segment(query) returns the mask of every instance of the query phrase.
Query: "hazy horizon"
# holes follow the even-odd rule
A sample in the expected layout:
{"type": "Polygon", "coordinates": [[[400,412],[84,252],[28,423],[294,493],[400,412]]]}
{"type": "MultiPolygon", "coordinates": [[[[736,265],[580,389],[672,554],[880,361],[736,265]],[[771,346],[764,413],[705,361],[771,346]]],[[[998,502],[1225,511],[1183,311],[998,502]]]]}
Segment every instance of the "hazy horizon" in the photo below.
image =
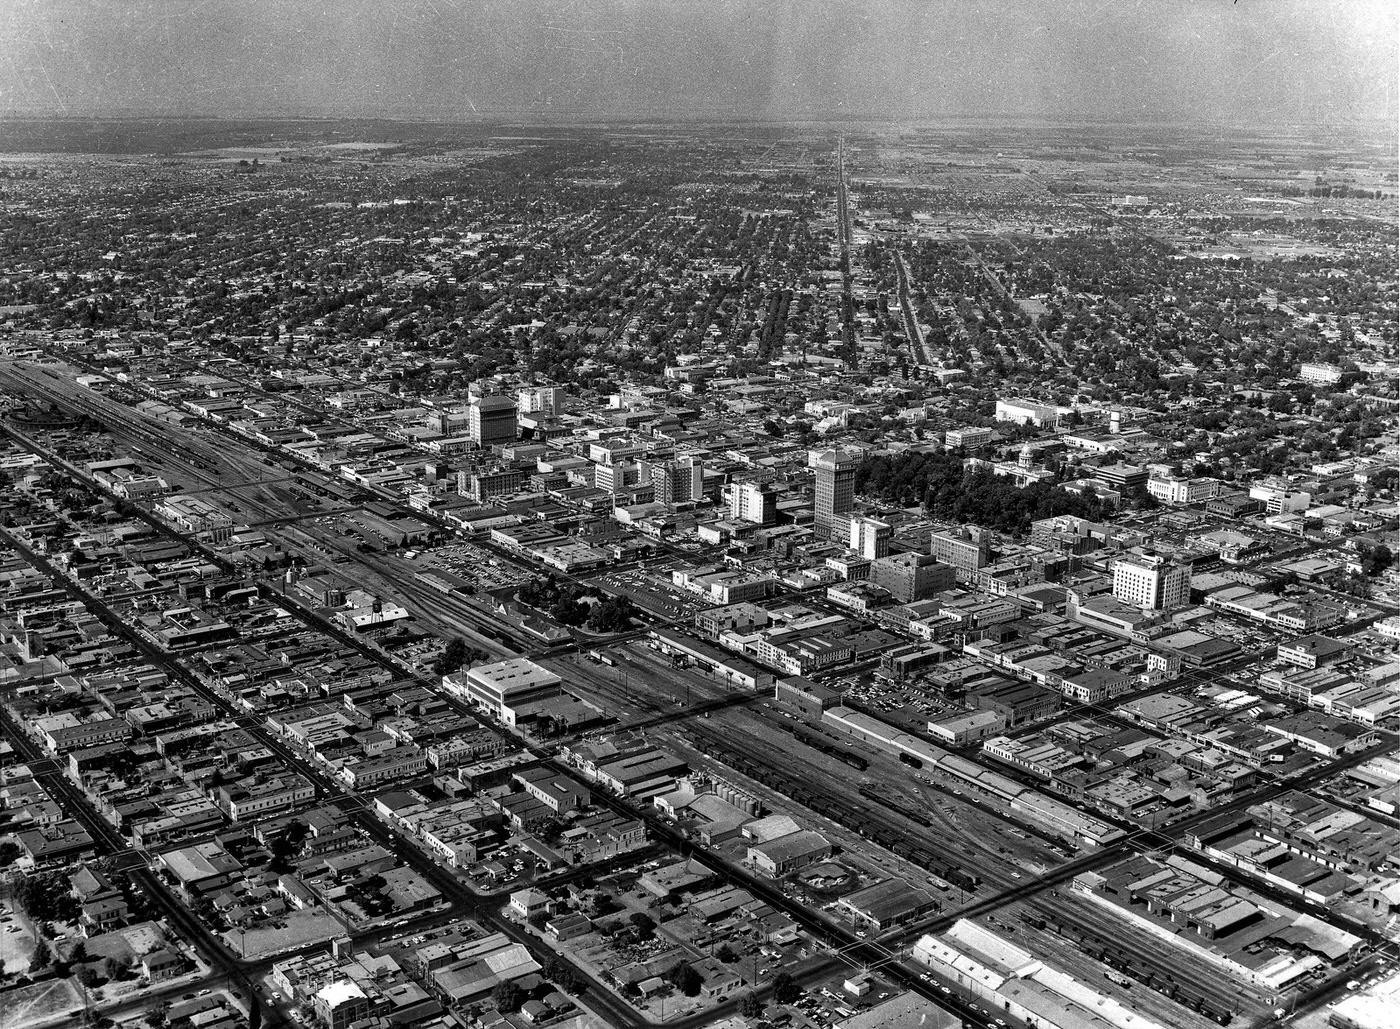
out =
{"type": "Polygon", "coordinates": [[[197,3],[10,0],[0,11],[0,29],[10,41],[0,54],[0,117],[346,118],[462,122],[502,117],[572,121],[912,121],[969,118],[1100,122],[1279,126],[1395,119],[1398,10],[1383,0],[885,0],[781,0],[749,4],[719,0],[573,0],[561,3],[427,0],[205,0],[197,3]]]}

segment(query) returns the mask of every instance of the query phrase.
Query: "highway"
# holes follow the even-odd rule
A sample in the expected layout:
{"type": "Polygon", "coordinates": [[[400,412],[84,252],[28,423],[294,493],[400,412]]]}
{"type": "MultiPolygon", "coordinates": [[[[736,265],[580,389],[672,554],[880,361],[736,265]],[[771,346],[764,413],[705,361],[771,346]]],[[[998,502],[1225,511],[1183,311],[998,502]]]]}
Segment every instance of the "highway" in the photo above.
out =
{"type": "Polygon", "coordinates": [[[837,161],[837,197],[836,212],[838,243],[840,255],[840,268],[842,275],[842,292],[841,319],[844,348],[853,352],[855,344],[854,306],[850,248],[851,239],[848,188],[845,160],[844,136],[838,140],[837,161]]]}
{"type": "Polygon", "coordinates": [[[929,348],[912,303],[909,268],[903,254],[896,252],[896,266],[898,283],[897,292],[906,334],[915,363],[934,367],[938,363],[929,348]]]}

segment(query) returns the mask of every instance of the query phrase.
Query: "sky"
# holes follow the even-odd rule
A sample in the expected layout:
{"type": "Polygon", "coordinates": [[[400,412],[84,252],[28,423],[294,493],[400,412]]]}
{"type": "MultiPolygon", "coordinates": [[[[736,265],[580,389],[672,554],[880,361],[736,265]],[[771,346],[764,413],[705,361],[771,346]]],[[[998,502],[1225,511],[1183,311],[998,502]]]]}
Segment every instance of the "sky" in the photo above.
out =
{"type": "Polygon", "coordinates": [[[533,116],[554,119],[861,119],[1016,118],[1268,126],[1396,122],[1400,15],[1396,0],[495,0],[0,0],[0,115],[381,117],[438,120],[533,116]]]}

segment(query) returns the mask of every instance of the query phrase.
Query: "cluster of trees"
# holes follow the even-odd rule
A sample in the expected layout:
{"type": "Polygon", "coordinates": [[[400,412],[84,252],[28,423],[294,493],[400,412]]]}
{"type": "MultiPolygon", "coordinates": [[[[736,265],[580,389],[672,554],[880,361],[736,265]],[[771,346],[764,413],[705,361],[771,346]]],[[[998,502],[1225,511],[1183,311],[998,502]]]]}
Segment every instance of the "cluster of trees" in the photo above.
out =
{"type": "Polygon", "coordinates": [[[950,477],[941,481],[926,500],[926,506],[935,517],[962,523],[973,523],[1018,536],[1029,532],[1033,521],[1061,515],[1073,515],[1095,521],[1106,519],[1114,513],[1114,505],[1089,493],[1072,493],[1047,481],[1038,482],[1018,489],[1009,478],[997,476],[985,469],[966,470],[960,478],[950,477]]]}
{"type": "Polygon", "coordinates": [[[1067,514],[1099,521],[1113,514],[1113,504],[1090,494],[1074,494],[1047,480],[1019,488],[1008,478],[996,475],[984,468],[966,468],[958,456],[946,451],[868,457],[857,469],[856,490],[889,503],[908,505],[919,502],[936,518],[963,523],[973,523],[1017,536],[1029,532],[1032,521],[1067,514]]]}
{"type": "Polygon", "coordinates": [[[1395,555],[1388,545],[1363,543],[1358,544],[1357,550],[1362,572],[1366,577],[1374,577],[1392,566],[1395,562],[1395,555]]]}
{"type": "Polygon", "coordinates": [[[554,955],[549,959],[543,970],[544,977],[554,984],[558,989],[566,993],[575,993],[582,985],[580,977],[572,966],[558,955],[554,955]]]}
{"type": "Polygon", "coordinates": [[[772,997],[775,1003],[784,1004],[792,1004],[801,998],[804,992],[801,986],[787,970],[781,970],[775,976],[772,983],[772,997]]]}
{"type": "Polygon", "coordinates": [[[490,656],[485,651],[468,646],[463,638],[454,638],[446,643],[443,651],[431,666],[433,673],[439,676],[452,673],[469,664],[486,660],[490,656]]]}
{"type": "Polygon", "coordinates": [[[740,1015],[747,1019],[756,1019],[762,1016],[765,1006],[761,999],[752,992],[746,992],[740,996],[738,1008],[740,1015]]]}
{"type": "Polygon", "coordinates": [[[522,584],[517,591],[516,597],[520,602],[547,612],[554,619],[564,625],[581,625],[588,617],[588,605],[583,599],[586,591],[577,586],[562,582],[551,572],[542,577],[534,577],[522,584]]]}
{"type": "Polygon", "coordinates": [[[644,912],[635,912],[627,919],[638,942],[646,942],[653,938],[657,927],[656,919],[644,912]]]}
{"type": "Polygon", "coordinates": [[[493,1002],[497,1010],[506,1013],[512,1013],[518,1010],[525,999],[523,992],[515,982],[508,980],[504,980],[497,984],[492,993],[493,1002]]]}
{"type": "Polygon", "coordinates": [[[71,895],[68,881],[61,872],[28,875],[19,879],[16,889],[16,897],[30,918],[36,922],[66,922],[75,920],[80,914],[79,902],[71,895]]]}
{"type": "Polygon", "coordinates": [[[575,626],[586,625],[590,630],[601,633],[621,632],[629,628],[637,610],[631,599],[623,595],[605,596],[577,585],[560,581],[552,572],[542,577],[535,577],[520,586],[516,596],[520,602],[547,612],[554,619],[564,625],[575,626]]]}
{"type": "Polygon", "coordinates": [[[703,979],[688,962],[680,961],[667,972],[665,977],[679,992],[688,997],[693,997],[698,995],[703,985],[703,979]]]}
{"type": "Polygon", "coordinates": [[[587,620],[587,626],[595,632],[606,633],[622,632],[630,628],[633,618],[637,613],[636,607],[629,597],[622,595],[614,595],[605,598],[595,604],[587,620]]]}
{"type": "Polygon", "coordinates": [[[274,872],[283,873],[291,871],[292,865],[292,858],[299,854],[309,833],[309,827],[298,819],[288,823],[283,832],[274,838],[269,845],[270,858],[268,868],[274,872]]]}

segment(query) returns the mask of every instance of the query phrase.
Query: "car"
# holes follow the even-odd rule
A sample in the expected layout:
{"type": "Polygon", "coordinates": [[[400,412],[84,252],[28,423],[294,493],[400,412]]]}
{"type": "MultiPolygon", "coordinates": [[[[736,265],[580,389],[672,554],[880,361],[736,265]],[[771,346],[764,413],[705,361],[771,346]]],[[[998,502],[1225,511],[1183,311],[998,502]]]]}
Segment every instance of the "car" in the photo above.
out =
{"type": "Polygon", "coordinates": [[[1019,880],[1023,878],[1022,873],[1014,871],[1010,873],[1012,878],[1016,880],[1019,880]]]}
{"type": "Polygon", "coordinates": [[[210,994],[211,990],[206,988],[198,992],[198,996],[204,996],[210,994]]]}
{"type": "Polygon", "coordinates": [[[939,987],[940,991],[941,992],[946,995],[950,995],[952,991],[948,986],[944,985],[939,987]]]}

